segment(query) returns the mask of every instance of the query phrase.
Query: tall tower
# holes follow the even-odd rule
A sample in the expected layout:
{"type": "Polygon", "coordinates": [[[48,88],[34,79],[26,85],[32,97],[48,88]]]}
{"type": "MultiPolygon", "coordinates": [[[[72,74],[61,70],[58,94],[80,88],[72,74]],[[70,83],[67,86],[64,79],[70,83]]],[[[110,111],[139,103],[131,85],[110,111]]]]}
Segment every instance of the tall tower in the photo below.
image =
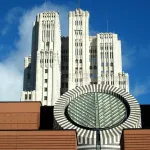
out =
{"type": "Polygon", "coordinates": [[[60,94],[60,88],[61,70],[60,66],[61,62],[61,37],[60,30],[59,13],[57,12],[45,12],[38,14],[36,17],[36,21],[34,22],[32,34],[32,50],[31,57],[27,57],[25,58],[24,79],[24,87],[21,98],[22,101],[27,100],[37,101],[41,101],[43,106],[44,105],[54,105],[56,100],[59,98],[60,94]]]}
{"type": "Polygon", "coordinates": [[[74,89],[76,86],[80,86],[85,85],[90,83],[90,79],[89,74],[90,70],[89,69],[89,15],[88,11],[84,11],[80,9],[76,9],[75,11],[70,11],[69,14],[69,65],[68,84],[68,90],[74,89]]]}

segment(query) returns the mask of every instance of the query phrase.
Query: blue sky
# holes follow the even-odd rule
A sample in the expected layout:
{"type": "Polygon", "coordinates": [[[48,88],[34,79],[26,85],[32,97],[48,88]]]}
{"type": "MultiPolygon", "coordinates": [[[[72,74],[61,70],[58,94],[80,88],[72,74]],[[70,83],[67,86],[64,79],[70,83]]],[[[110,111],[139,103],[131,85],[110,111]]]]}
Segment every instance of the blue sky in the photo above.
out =
{"type": "MultiPolygon", "coordinates": [[[[122,42],[123,66],[123,70],[129,73],[130,81],[130,92],[136,97],[140,104],[150,104],[150,66],[149,68],[150,60],[150,4],[150,0],[107,0],[103,1],[99,0],[80,0],[81,9],[90,11],[90,30],[91,34],[95,34],[99,32],[107,32],[106,19],[106,13],[108,20],[108,31],[117,33],[119,36],[119,38],[122,42]]],[[[63,35],[68,35],[68,26],[67,22],[68,14],[69,10],[74,10],[78,5],[78,0],[50,0],[52,1],[47,0],[47,5],[44,5],[45,0],[25,0],[27,1],[13,0],[10,4],[10,0],[1,1],[0,18],[0,78],[1,82],[0,91],[0,100],[5,101],[12,100],[19,100],[21,94],[23,78],[23,69],[24,57],[30,55],[31,47],[31,36],[32,22],[34,21],[36,13],[46,10],[56,10],[60,11],[61,30],[63,35]]]]}

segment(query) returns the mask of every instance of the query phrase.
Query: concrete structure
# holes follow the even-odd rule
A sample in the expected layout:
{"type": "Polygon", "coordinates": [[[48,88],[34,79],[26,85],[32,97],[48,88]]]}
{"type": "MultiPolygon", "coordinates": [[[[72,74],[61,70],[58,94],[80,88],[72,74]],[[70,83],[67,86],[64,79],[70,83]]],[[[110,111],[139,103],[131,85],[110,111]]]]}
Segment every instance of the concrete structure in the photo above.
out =
{"type": "Polygon", "coordinates": [[[38,14],[36,17],[36,21],[34,22],[32,34],[32,51],[31,56],[25,58],[24,69],[24,85],[22,94],[21,99],[21,101],[27,100],[32,101],[41,101],[42,105],[54,105],[56,100],[59,98],[60,94],[60,90],[61,68],[60,69],[61,62],[61,38],[59,18],[59,12],[45,12],[38,14]]]}
{"type": "Polygon", "coordinates": [[[54,107],[55,129],[76,129],[78,141],[78,149],[88,150],[92,150],[97,147],[101,147],[101,150],[105,149],[110,150],[120,150],[120,140],[123,129],[141,128],[141,112],[140,107],[136,99],[130,94],[124,90],[108,85],[92,84],[88,84],[90,85],[81,86],[69,91],[62,95],[56,103],[54,107]]]}
{"type": "Polygon", "coordinates": [[[132,129],[128,130],[123,130],[123,133],[121,139],[121,150],[149,150],[150,148],[150,129],[132,129]]]}

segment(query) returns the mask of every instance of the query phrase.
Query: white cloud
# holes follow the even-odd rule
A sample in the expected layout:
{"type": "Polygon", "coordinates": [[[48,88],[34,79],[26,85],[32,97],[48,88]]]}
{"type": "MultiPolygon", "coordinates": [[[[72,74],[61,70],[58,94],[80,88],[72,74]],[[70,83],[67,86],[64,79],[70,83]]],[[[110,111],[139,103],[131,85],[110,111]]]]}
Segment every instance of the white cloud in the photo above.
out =
{"type": "MultiPolygon", "coordinates": [[[[150,89],[149,91],[150,87],[150,83],[148,82],[142,83],[144,82],[137,82],[133,87],[131,90],[131,93],[136,97],[149,93],[150,93],[150,89]]],[[[148,79],[147,81],[149,81],[148,79]]]]}
{"type": "Polygon", "coordinates": [[[13,24],[17,21],[18,21],[19,16],[20,18],[20,14],[21,16],[24,11],[24,9],[19,7],[15,7],[13,8],[7,12],[5,19],[6,24],[4,28],[1,30],[1,34],[4,35],[8,34],[7,33],[10,29],[12,24],[13,24]]]}
{"type": "Polygon", "coordinates": [[[136,65],[135,63],[136,59],[135,55],[136,53],[136,49],[133,45],[132,47],[128,45],[123,41],[122,44],[122,60],[123,70],[125,70],[125,71],[130,69],[136,65]]]}
{"type": "MultiPolygon", "coordinates": [[[[32,27],[32,23],[35,19],[36,14],[45,11],[59,11],[60,13],[60,19],[61,25],[62,35],[68,35],[68,15],[69,9],[65,7],[67,6],[58,5],[51,3],[47,3],[46,5],[44,4],[31,8],[33,9],[28,10],[23,13],[22,17],[19,18],[20,22],[18,28],[18,32],[19,38],[15,43],[15,50],[12,51],[7,59],[0,63],[0,101],[16,101],[20,100],[20,97],[23,86],[23,70],[24,64],[23,66],[24,61],[24,57],[30,55],[31,49],[31,39],[32,27]]],[[[14,16],[12,13],[12,16],[7,16],[8,22],[12,22],[13,18],[14,20],[14,16]]]]}

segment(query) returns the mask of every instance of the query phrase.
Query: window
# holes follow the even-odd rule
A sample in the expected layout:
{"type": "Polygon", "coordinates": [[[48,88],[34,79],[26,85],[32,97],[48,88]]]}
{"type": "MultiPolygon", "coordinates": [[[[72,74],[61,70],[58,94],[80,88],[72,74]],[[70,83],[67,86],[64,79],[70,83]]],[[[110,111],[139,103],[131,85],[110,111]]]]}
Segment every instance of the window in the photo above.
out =
{"type": "Polygon", "coordinates": [[[92,66],[90,66],[90,69],[92,69],[92,66]]]}
{"type": "Polygon", "coordinates": [[[94,78],[97,78],[97,74],[94,74],[94,78]]]}
{"type": "Polygon", "coordinates": [[[30,74],[28,72],[28,80],[30,80],[30,74]]]}
{"type": "Polygon", "coordinates": [[[115,72],[111,71],[112,74],[115,72]]]}
{"type": "Polygon", "coordinates": [[[90,74],[90,78],[92,78],[92,74],[90,74]]]}
{"type": "Polygon", "coordinates": [[[65,83],[66,88],[68,88],[68,83],[65,83]]]}
{"type": "Polygon", "coordinates": [[[47,91],[47,88],[44,88],[44,91],[47,91]]]}
{"type": "Polygon", "coordinates": [[[104,65],[104,63],[101,63],[102,68],[104,65]]]}
{"type": "Polygon", "coordinates": [[[46,46],[49,46],[49,42],[46,42],[46,46]]]}
{"type": "Polygon", "coordinates": [[[45,83],[49,82],[48,81],[48,79],[45,79],[45,83]]]}
{"type": "Polygon", "coordinates": [[[68,74],[66,74],[66,78],[68,78],[68,74]]]}
{"type": "Polygon", "coordinates": [[[80,59],[80,63],[82,63],[82,59],[80,59]]]}
{"type": "Polygon", "coordinates": [[[113,66],[113,63],[110,63],[110,66],[113,66]]]}
{"type": "Polygon", "coordinates": [[[47,96],[44,96],[44,100],[47,100],[47,96]]]}
{"type": "Polygon", "coordinates": [[[97,69],[97,66],[94,66],[94,69],[97,69]]]}
{"type": "Polygon", "coordinates": [[[48,73],[48,69],[45,69],[45,73],[48,73]]]}
{"type": "Polygon", "coordinates": [[[106,66],[108,66],[108,62],[107,61],[106,66]]]}
{"type": "Polygon", "coordinates": [[[25,99],[27,99],[27,94],[25,94],[25,99]]]}
{"type": "Polygon", "coordinates": [[[29,99],[31,99],[31,94],[29,94],[29,99]]]}

